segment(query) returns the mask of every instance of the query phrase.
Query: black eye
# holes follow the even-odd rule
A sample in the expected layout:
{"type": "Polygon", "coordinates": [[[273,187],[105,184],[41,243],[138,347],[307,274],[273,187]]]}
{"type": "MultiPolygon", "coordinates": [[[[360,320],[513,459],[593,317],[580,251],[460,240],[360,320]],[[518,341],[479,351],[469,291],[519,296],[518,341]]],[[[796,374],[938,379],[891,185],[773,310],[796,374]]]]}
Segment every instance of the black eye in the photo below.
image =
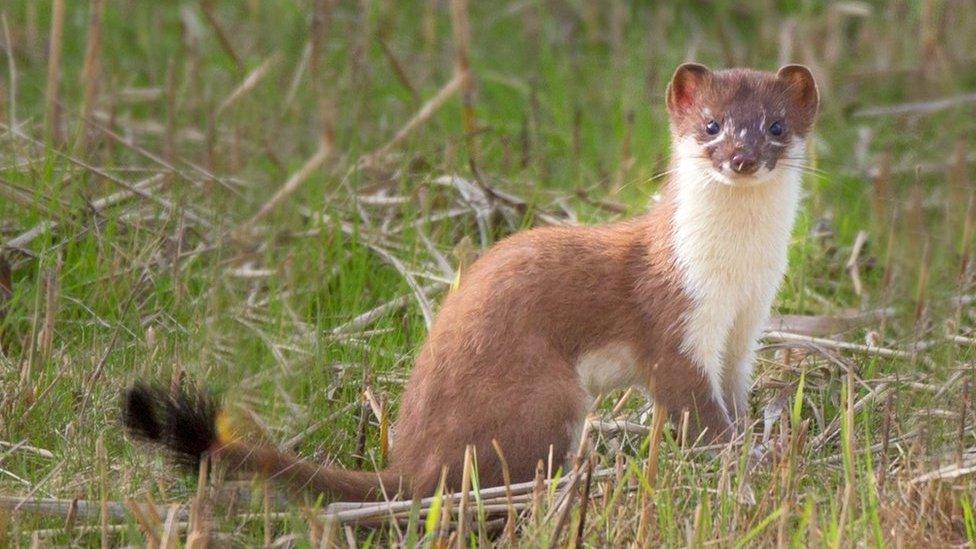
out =
{"type": "Polygon", "coordinates": [[[784,128],[781,122],[778,121],[771,124],[768,130],[770,134],[774,136],[779,136],[783,134],[784,128]]]}
{"type": "Polygon", "coordinates": [[[721,128],[719,124],[716,121],[712,120],[705,125],[706,132],[710,135],[714,135],[718,134],[721,128]]]}

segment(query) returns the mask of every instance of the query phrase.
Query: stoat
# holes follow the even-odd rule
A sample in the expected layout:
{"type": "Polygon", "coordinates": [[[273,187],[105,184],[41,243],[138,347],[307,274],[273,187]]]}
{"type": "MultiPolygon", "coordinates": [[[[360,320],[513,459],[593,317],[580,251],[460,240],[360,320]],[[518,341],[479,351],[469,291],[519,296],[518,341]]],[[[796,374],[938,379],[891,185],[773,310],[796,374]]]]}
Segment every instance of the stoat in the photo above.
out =
{"type": "Polygon", "coordinates": [[[666,92],[673,151],[670,175],[661,199],[642,217],[605,226],[540,228],[519,233],[498,243],[466,270],[456,291],[448,295],[417,358],[403,397],[388,469],[376,472],[354,471],[311,463],[267,445],[248,442],[219,427],[220,408],[207,398],[136,385],[126,393],[123,420],[131,433],[162,444],[193,460],[207,454],[234,467],[255,471],[329,498],[367,500],[400,491],[415,496],[432,494],[445,467],[448,489],[460,489],[464,448],[475,447],[481,486],[503,484],[502,465],[491,442],[496,439],[506,458],[512,483],[533,479],[538,461],[570,453],[594,397],[616,388],[640,384],[675,417],[690,411],[692,437],[712,443],[729,441],[745,414],[756,343],[787,265],[788,244],[800,195],[806,144],[818,107],[818,89],[808,68],[790,64],[773,73],[742,69],[712,71],[699,64],[683,64],[676,70],[666,92]]]}

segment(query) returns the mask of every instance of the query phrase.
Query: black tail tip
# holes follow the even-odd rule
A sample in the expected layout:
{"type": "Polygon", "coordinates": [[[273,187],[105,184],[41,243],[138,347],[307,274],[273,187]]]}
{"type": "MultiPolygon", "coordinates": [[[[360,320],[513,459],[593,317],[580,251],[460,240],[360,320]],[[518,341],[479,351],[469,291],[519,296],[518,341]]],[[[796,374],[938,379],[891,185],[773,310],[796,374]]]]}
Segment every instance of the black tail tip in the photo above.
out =
{"type": "Polygon", "coordinates": [[[182,388],[173,392],[160,386],[137,382],[124,391],[122,407],[122,423],[129,435],[134,438],[159,444],[167,448],[178,462],[192,466],[198,465],[200,459],[217,441],[216,418],[220,408],[218,400],[208,393],[200,390],[182,388]]]}

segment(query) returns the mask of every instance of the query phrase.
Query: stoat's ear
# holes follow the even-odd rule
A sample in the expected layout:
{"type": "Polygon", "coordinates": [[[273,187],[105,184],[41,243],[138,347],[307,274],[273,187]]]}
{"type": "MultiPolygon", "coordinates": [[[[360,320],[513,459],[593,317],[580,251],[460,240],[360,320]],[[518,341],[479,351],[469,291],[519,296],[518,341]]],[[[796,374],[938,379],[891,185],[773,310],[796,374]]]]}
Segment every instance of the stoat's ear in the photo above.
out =
{"type": "Polygon", "coordinates": [[[703,87],[711,76],[710,70],[703,65],[695,63],[684,63],[677,68],[668,86],[667,93],[667,107],[673,113],[682,113],[694,106],[701,93],[703,87]]]}
{"type": "Polygon", "coordinates": [[[795,107],[812,115],[816,113],[819,102],[819,92],[811,71],[806,66],[795,64],[784,66],[778,70],[777,77],[788,84],[787,90],[795,107]]]}

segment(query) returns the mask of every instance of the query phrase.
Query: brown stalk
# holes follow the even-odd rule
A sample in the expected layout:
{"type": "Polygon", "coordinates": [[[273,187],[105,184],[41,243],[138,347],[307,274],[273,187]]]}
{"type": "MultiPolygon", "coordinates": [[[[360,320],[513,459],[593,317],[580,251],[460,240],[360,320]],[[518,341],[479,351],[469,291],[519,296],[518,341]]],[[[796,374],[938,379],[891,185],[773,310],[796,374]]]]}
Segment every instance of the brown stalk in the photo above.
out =
{"type": "Polygon", "coordinates": [[[176,149],[177,138],[176,137],[176,88],[175,61],[171,57],[167,65],[165,85],[166,117],[166,121],[164,145],[164,151],[163,156],[170,162],[174,162],[177,156],[176,149]]]}
{"type": "Polygon", "coordinates": [[[209,475],[209,459],[202,459],[199,466],[197,492],[191,505],[189,522],[190,526],[190,531],[187,536],[186,548],[190,549],[203,548],[209,546],[210,536],[210,528],[209,503],[207,499],[206,488],[209,475]]]}
{"type": "Polygon", "coordinates": [[[508,505],[508,513],[505,526],[505,536],[509,542],[514,544],[516,527],[517,516],[513,502],[513,498],[511,488],[511,482],[509,466],[501,447],[496,439],[492,439],[492,444],[498,456],[502,466],[502,470],[505,487],[506,504],[508,505]]]}
{"type": "Polygon", "coordinates": [[[854,368],[850,367],[847,370],[846,387],[846,401],[845,405],[846,411],[844,420],[846,425],[845,434],[847,450],[850,454],[852,463],[849,464],[849,469],[845,477],[844,501],[839,522],[841,527],[838,533],[842,534],[847,521],[843,517],[848,517],[853,513],[854,497],[856,482],[856,466],[853,462],[856,455],[855,438],[855,422],[854,417],[856,413],[854,398],[855,387],[854,368]]]}
{"type": "Polygon", "coordinates": [[[884,410],[884,419],[882,427],[882,440],[881,459],[878,483],[879,490],[884,490],[887,477],[888,462],[889,460],[888,454],[891,432],[891,427],[894,420],[893,393],[889,393],[885,401],[884,410]]]}
{"type": "Polygon", "coordinates": [[[11,263],[7,259],[6,254],[0,251],[0,353],[6,352],[7,346],[6,326],[5,321],[10,300],[13,294],[12,271],[11,263]]]}
{"type": "Polygon", "coordinates": [[[172,504],[168,506],[165,520],[163,527],[160,545],[162,549],[173,549],[178,547],[178,532],[181,524],[178,520],[179,512],[181,508],[178,504],[172,504]]]}
{"type": "Polygon", "coordinates": [[[60,276],[63,264],[63,257],[59,254],[53,268],[46,271],[44,277],[45,301],[43,325],[39,335],[38,350],[40,360],[46,360],[50,355],[53,343],[55,330],[55,323],[57,312],[57,305],[60,293],[60,276]]]}
{"type": "MultiPolygon", "coordinates": [[[[882,276],[881,286],[882,302],[889,303],[892,293],[892,284],[894,273],[894,259],[896,228],[896,221],[894,215],[889,218],[884,268],[882,276]]],[[[883,330],[886,323],[883,318],[881,328],[883,330]]]]}
{"type": "Polygon", "coordinates": [[[621,189],[628,182],[628,175],[635,161],[632,151],[632,144],[635,115],[633,110],[627,110],[625,117],[625,132],[621,144],[618,168],[616,173],[615,190],[621,189]]]}
{"type": "Polygon", "coordinates": [[[965,278],[971,258],[971,247],[976,227],[976,190],[970,192],[963,227],[963,232],[961,242],[961,252],[960,271],[959,275],[961,284],[965,283],[965,278]]]}
{"type": "Polygon", "coordinates": [[[271,491],[267,482],[263,482],[261,485],[263,513],[263,522],[264,544],[265,547],[270,547],[272,542],[271,517],[271,491]]]}
{"type": "Polygon", "coordinates": [[[8,65],[9,84],[8,95],[9,119],[8,121],[11,127],[17,127],[18,125],[16,114],[17,110],[16,105],[16,94],[18,83],[18,74],[13,51],[13,45],[11,39],[11,35],[5,11],[0,14],[0,22],[2,24],[4,35],[4,47],[8,65]]]}
{"type": "Polygon", "coordinates": [[[889,211],[889,205],[893,198],[891,187],[891,155],[890,151],[885,151],[879,156],[872,180],[872,207],[876,226],[880,227],[884,223],[891,219],[891,214],[889,211]]]}
{"type": "Polygon", "coordinates": [[[397,80],[411,95],[415,102],[420,102],[421,98],[417,89],[411,81],[409,77],[395,53],[390,48],[385,38],[381,36],[377,36],[377,40],[385,57],[390,65],[397,80]]]}
{"type": "Polygon", "coordinates": [[[129,499],[124,502],[126,506],[147,539],[147,543],[148,547],[160,547],[161,543],[156,526],[143,510],[140,504],[134,500],[129,499]]]}
{"type": "Polygon", "coordinates": [[[919,276],[916,290],[914,318],[916,333],[921,329],[920,322],[925,311],[926,305],[926,297],[931,257],[930,240],[926,238],[923,246],[923,250],[921,255],[922,259],[919,271],[919,276]]]}
{"type": "Polygon", "coordinates": [[[67,516],[65,518],[64,528],[64,532],[68,535],[73,535],[75,526],[76,518],[76,512],[77,508],[76,504],[76,500],[72,500],[68,508],[67,516]]]}
{"type": "Polygon", "coordinates": [[[468,19],[468,13],[467,0],[450,0],[450,10],[455,50],[455,73],[461,77],[461,94],[464,132],[469,161],[477,173],[477,142],[476,121],[473,103],[474,89],[474,81],[470,65],[470,27],[468,19]]]}
{"type": "Polygon", "coordinates": [[[577,492],[576,488],[581,477],[580,464],[578,460],[576,465],[568,477],[568,482],[565,487],[557,496],[555,508],[551,511],[549,516],[550,520],[553,518],[552,511],[555,511],[555,523],[551,536],[549,547],[554,547],[558,544],[561,533],[566,524],[568,518],[577,492]]]}
{"type": "Polygon", "coordinates": [[[45,138],[56,143],[64,142],[60,133],[59,106],[59,90],[61,75],[60,69],[65,12],[65,0],[52,0],[52,14],[45,94],[45,138]]]}
{"type": "Polygon", "coordinates": [[[468,508],[469,492],[471,483],[472,461],[473,446],[467,445],[465,451],[463,465],[461,489],[461,496],[458,510],[457,545],[458,549],[463,549],[467,546],[466,539],[466,533],[468,517],[468,508]]]}
{"type": "Polygon", "coordinates": [[[437,492],[441,494],[441,500],[442,504],[441,515],[439,518],[435,541],[438,547],[446,547],[448,544],[448,535],[450,531],[450,527],[452,510],[452,501],[445,492],[447,470],[447,466],[442,466],[437,492]]]}
{"type": "Polygon", "coordinates": [[[532,495],[531,514],[535,526],[538,527],[543,520],[542,507],[543,498],[545,493],[545,484],[544,465],[541,459],[537,464],[535,477],[532,483],[531,492],[532,495]]]}
{"type": "Polygon", "coordinates": [[[30,385],[36,361],[38,360],[40,335],[42,327],[41,322],[41,311],[42,307],[41,298],[46,292],[38,291],[36,294],[30,332],[28,338],[28,351],[27,360],[23,361],[21,368],[19,383],[19,389],[22,391],[27,390],[30,385]]]}
{"type": "MultiPolygon", "coordinates": [[[[83,67],[81,75],[81,83],[84,89],[82,99],[81,112],[82,120],[86,121],[92,118],[98,90],[101,48],[102,23],[105,5],[108,0],[90,0],[90,12],[88,32],[88,39],[83,67]]],[[[86,124],[82,122],[78,143],[80,150],[86,150],[88,146],[89,133],[86,124]]]]}
{"type": "Polygon", "coordinates": [[[362,399],[356,432],[356,449],[353,455],[353,459],[355,467],[361,467],[365,458],[368,421],[371,406],[368,397],[366,396],[370,383],[369,366],[364,365],[362,385],[363,385],[362,399]]]}
{"type": "Polygon", "coordinates": [[[949,160],[948,173],[949,192],[947,198],[947,212],[946,225],[950,228],[957,225],[961,207],[967,203],[968,194],[970,186],[967,162],[967,155],[970,148],[966,136],[961,136],[956,140],[952,155],[949,160]]]}
{"type": "Polygon", "coordinates": [[[322,52],[322,44],[325,42],[323,37],[330,25],[332,18],[333,0],[315,0],[310,30],[310,46],[309,69],[313,80],[317,78],[322,52]]]}
{"type": "Polygon", "coordinates": [[[668,413],[664,406],[655,403],[652,414],[652,427],[649,442],[649,455],[645,464],[644,477],[650,489],[643,492],[642,496],[640,520],[638,528],[638,545],[643,546],[649,543],[651,537],[652,493],[655,486],[658,472],[658,464],[661,440],[665,423],[668,413]]]}
{"type": "Polygon", "coordinates": [[[201,0],[201,9],[208,23],[213,29],[222,48],[235,64],[239,73],[243,73],[245,68],[243,62],[231,43],[227,34],[217,18],[213,10],[213,0],[201,0]]]}
{"type": "Polygon", "coordinates": [[[594,459],[587,459],[586,477],[580,502],[580,513],[578,525],[574,536],[571,540],[570,547],[577,547],[584,538],[585,527],[586,523],[587,511],[589,506],[590,496],[594,466],[594,459]]]}
{"type": "Polygon", "coordinates": [[[963,467],[963,457],[967,422],[969,410],[970,388],[970,381],[967,377],[963,382],[961,390],[959,421],[956,443],[956,463],[957,467],[963,467]]]}

